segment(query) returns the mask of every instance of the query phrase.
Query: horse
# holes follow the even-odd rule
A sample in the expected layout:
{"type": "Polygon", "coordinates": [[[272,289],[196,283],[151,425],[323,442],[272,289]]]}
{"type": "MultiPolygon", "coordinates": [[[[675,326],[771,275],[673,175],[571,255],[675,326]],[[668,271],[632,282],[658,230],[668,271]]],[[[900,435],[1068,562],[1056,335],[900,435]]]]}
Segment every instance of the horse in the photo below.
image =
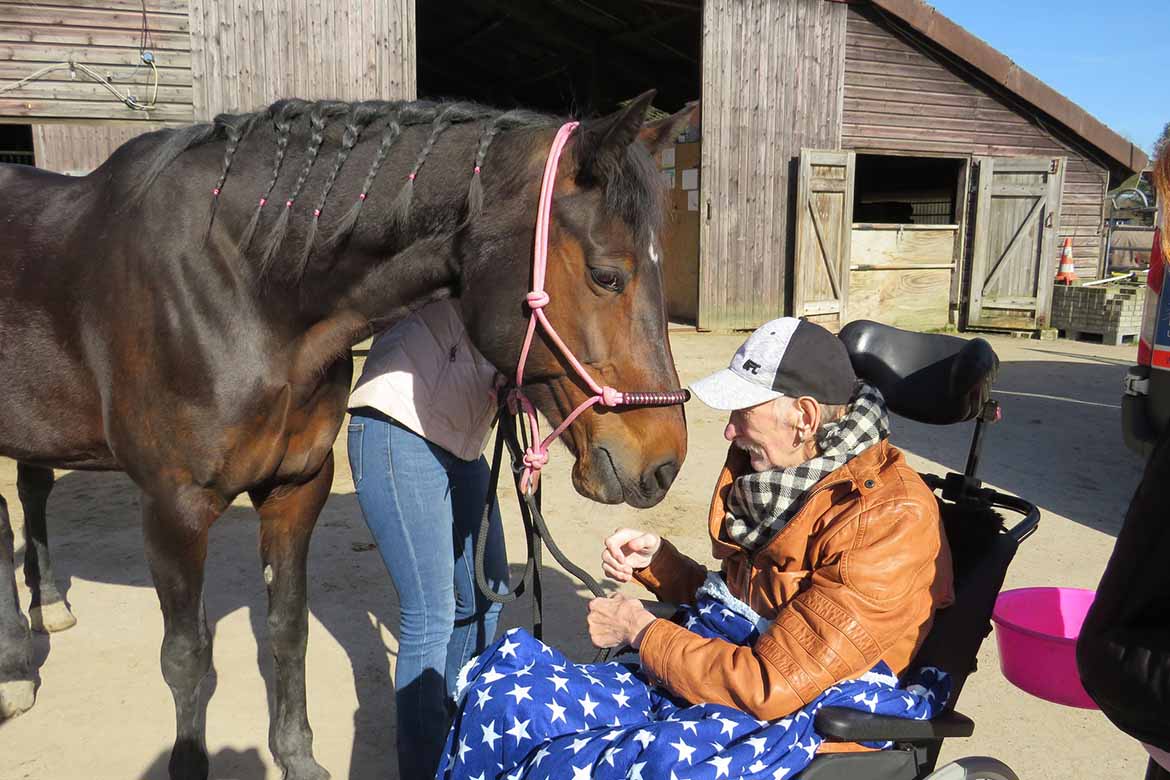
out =
{"type": "MultiPolygon", "coordinates": [[[[141,490],[145,553],[164,619],[161,670],[174,698],[177,731],[168,766],[173,780],[208,777],[202,688],[213,645],[202,606],[208,529],[235,497],[247,494],[260,516],[259,544],[275,673],[269,746],[286,779],[328,778],[315,759],[306,711],[307,553],[313,525],[330,491],[334,470],[332,447],[345,414],[352,373],[351,347],[432,300],[455,298],[476,348],[504,374],[516,365],[526,330],[536,209],[546,155],[564,119],[523,110],[500,110],[465,102],[399,101],[338,102],[283,99],[258,112],[219,115],[211,122],[148,133],[129,141],[86,178],[70,178],[20,166],[0,166],[0,422],[0,454],[19,462],[32,522],[29,551],[40,611],[60,601],[49,571],[43,512],[53,468],[125,471],[141,490]]],[[[646,125],[650,91],[609,115],[582,122],[573,133],[557,172],[549,235],[546,313],[566,344],[593,375],[616,387],[676,390],[679,386],[668,341],[660,257],[665,194],[651,156],[688,122],[692,108],[646,125]]],[[[663,499],[687,453],[682,407],[594,408],[577,418],[564,434],[575,490],[593,501],[647,507],[663,499]]],[[[35,703],[31,639],[15,590],[14,539],[5,504],[0,501],[0,717],[14,717],[35,703]]],[[[555,426],[587,396],[586,387],[542,334],[528,355],[524,394],[555,426]]]]}

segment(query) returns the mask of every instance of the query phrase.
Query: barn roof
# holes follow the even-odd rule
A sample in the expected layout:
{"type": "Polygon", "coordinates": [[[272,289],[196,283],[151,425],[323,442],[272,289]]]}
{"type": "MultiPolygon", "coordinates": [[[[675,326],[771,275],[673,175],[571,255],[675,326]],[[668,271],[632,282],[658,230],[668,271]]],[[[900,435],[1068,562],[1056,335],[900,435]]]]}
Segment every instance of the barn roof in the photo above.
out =
{"type": "Polygon", "coordinates": [[[927,40],[957,57],[1002,88],[1055,119],[1092,146],[1098,149],[1127,171],[1135,172],[1147,167],[1149,160],[1144,151],[1102,123],[1085,110],[1022,68],[1011,59],[922,0],[869,0],[872,4],[900,21],[927,40]]]}

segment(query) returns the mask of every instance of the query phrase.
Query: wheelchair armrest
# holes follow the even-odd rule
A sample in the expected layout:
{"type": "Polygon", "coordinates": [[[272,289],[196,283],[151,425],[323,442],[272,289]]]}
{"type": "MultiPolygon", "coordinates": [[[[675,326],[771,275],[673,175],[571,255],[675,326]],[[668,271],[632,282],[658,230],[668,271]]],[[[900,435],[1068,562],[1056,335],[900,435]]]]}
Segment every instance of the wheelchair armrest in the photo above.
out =
{"type": "Polygon", "coordinates": [[[828,706],[819,710],[815,718],[815,730],[829,741],[848,742],[878,742],[887,741],[915,743],[940,741],[946,738],[970,736],[974,730],[974,721],[958,713],[947,712],[931,720],[924,721],[878,715],[846,708],[828,706]]]}

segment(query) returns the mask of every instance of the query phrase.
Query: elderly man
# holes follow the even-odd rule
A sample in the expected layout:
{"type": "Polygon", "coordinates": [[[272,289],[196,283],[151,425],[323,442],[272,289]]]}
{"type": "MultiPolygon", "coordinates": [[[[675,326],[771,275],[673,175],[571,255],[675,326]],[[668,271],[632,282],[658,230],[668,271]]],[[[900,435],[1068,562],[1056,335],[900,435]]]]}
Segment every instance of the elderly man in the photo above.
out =
{"type": "MultiPolygon", "coordinates": [[[[731,412],[724,436],[732,445],[716,487],[709,518],[712,547],[727,589],[768,624],[751,647],[702,637],[645,610],[639,600],[623,596],[591,601],[589,623],[593,643],[603,647],[628,644],[638,649],[644,673],[688,702],[726,704],[762,720],[792,714],[836,683],[859,676],[884,660],[896,674],[905,670],[930,628],[934,612],[953,600],[950,556],[934,496],[888,439],[889,423],[882,394],[856,378],[843,343],[819,325],[784,317],[765,324],[748,338],[725,369],[694,384],[693,393],[708,406],[731,412]]],[[[654,533],[621,528],[606,540],[602,558],[605,574],[621,583],[635,578],[663,601],[691,604],[709,572],[654,533]]]]}

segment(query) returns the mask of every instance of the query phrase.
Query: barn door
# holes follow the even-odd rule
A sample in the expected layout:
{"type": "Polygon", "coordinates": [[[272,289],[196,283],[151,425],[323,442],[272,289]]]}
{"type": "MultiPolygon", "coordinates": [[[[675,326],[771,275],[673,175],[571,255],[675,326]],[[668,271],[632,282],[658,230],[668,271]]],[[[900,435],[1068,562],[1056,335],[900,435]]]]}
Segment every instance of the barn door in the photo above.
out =
{"type": "Polygon", "coordinates": [[[978,168],[978,186],[967,317],[967,326],[1018,329],[1045,328],[1049,317],[1052,287],[1057,259],[1056,236],[1059,230],[1062,186],[1065,158],[1005,158],[975,157],[978,168]]]}
{"type": "Polygon", "coordinates": [[[854,152],[802,149],[796,208],[796,234],[793,288],[793,315],[799,317],[807,317],[830,324],[843,324],[846,320],[849,275],[855,160],[854,152]]]}

